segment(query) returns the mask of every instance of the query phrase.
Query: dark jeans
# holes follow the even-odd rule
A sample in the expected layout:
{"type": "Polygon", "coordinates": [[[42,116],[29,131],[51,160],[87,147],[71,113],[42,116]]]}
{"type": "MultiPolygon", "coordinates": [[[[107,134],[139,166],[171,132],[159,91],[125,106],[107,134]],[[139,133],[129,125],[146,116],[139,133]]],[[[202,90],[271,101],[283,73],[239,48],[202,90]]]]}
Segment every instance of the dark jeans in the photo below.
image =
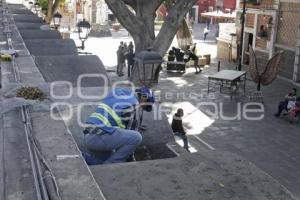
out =
{"type": "Polygon", "coordinates": [[[125,162],[133,153],[142,141],[142,137],[140,133],[136,131],[132,130],[118,128],[118,129],[111,134],[85,134],[85,145],[92,155],[92,152],[97,152],[96,160],[92,162],[90,155],[86,155],[90,159],[88,160],[86,159],[88,164],[103,164],[125,162]]]}
{"type": "Polygon", "coordinates": [[[133,64],[128,64],[128,77],[132,76],[131,75],[131,71],[133,67],[134,64],[132,63],[133,64]]]}
{"type": "Polygon", "coordinates": [[[189,149],[188,142],[186,134],[181,133],[177,132],[175,132],[174,135],[179,137],[183,140],[184,146],[185,149],[189,151],[188,149],[188,147],[189,149]]]}
{"type": "Polygon", "coordinates": [[[288,100],[284,100],[286,101],[281,101],[278,106],[278,112],[275,114],[279,116],[282,112],[283,110],[287,110],[288,102],[288,100]]]}

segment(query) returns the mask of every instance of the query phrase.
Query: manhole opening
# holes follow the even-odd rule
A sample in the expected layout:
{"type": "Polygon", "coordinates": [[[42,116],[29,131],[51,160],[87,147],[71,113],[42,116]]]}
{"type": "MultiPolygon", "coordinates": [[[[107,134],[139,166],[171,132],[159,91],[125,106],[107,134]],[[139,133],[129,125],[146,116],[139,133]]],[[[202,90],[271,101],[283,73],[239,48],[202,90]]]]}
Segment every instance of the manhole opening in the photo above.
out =
{"type": "Polygon", "coordinates": [[[161,159],[172,158],[177,157],[177,154],[166,145],[164,144],[158,144],[160,145],[156,145],[146,146],[144,145],[137,148],[134,154],[135,156],[136,161],[140,161],[151,160],[161,159]]]}

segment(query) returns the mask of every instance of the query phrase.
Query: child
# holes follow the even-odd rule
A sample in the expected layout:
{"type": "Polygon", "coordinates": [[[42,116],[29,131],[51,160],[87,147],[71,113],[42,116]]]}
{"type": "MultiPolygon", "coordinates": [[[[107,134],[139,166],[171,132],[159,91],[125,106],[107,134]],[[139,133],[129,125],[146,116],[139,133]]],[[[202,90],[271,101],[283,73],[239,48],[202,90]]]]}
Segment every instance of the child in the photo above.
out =
{"type": "Polygon", "coordinates": [[[183,141],[184,144],[184,148],[189,152],[190,152],[189,149],[188,141],[185,130],[184,129],[182,122],[182,117],[184,116],[184,112],[183,109],[179,108],[173,117],[172,124],[171,126],[173,131],[175,135],[180,137],[183,141]]]}
{"type": "Polygon", "coordinates": [[[300,109],[300,101],[297,101],[295,104],[295,106],[289,110],[288,114],[289,116],[290,121],[293,125],[295,123],[297,119],[297,115],[299,115],[300,109]]]}

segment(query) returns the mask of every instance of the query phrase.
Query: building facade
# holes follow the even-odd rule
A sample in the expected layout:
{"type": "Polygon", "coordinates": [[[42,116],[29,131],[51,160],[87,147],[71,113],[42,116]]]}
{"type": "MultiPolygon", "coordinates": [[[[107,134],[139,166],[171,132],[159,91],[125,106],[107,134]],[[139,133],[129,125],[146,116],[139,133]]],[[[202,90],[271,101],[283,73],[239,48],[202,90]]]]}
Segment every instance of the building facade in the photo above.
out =
{"type": "MultiPolygon", "coordinates": [[[[247,9],[245,20],[244,40],[243,44],[242,62],[247,65],[249,61],[249,44],[254,48],[257,58],[258,67],[262,69],[270,58],[278,51],[284,51],[283,57],[279,66],[279,75],[293,81],[298,82],[300,81],[299,70],[299,66],[300,28],[299,30],[300,22],[300,1],[296,0],[257,0],[257,3],[247,3],[246,7],[247,9]]],[[[238,32],[240,35],[240,20],[237,16],[238,32]]],[[[243,4],[240,2],[239,11],[241,14],[243,4]]],[[[240,38],[238,37],[238,43],[240,38]]]]}
{"type": "Polygon", "coordinates": [[[217,0],[216,2],[216,6],[220,8],[222,10],[235,10],[236,8],[236,0],[217,0]]]}
{"type": "Polygon", "coordinates": [[[197,3],[197,4],[199,7],[199,17],[201,13],[212,11],[215,9],[216,5],[216,0],[198,0],[197,3]]]}

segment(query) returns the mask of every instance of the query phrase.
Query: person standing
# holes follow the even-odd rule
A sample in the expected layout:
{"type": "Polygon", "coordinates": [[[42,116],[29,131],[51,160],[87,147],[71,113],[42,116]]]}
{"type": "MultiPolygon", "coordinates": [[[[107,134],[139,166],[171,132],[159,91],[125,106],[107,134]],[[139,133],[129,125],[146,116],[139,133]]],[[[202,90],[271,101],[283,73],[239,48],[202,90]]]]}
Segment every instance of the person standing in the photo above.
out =
{"type": "Polygon", "coordinates": [[[133,49],[129,48],[129,51],[126,55],[127,62],[128,68],[128,79],[131,75],[131,71],[134,65],[134,59],[135,53],[134,55],[133,49]]]}
{"type": "Polygon", "coordinates": [[[196,71],[196,74],[200,73],[202,71],[199,65],[199,59],[197,55],[192,52],[190,51],[192,50],[188,50],[187,53],[188,57],[188,61],[191,60],[194,62],[194,66],[196,71]]]}
{"type": "Polygon", "coordinates": [[[206,26],[204,29],[204,41],[206,41],[207,36],[209,32],[209,30],[206,26]]]}
{"type": "Polygon", "coordinates": [[[124,42],[124,55],[126,55],[127,54],[129,50],[126,42],[124,42]]]}
{"type": "Polygon", "coordinates": [[[124,50],[124,46],[119,46],[119,48],[117,52],[117,57],[118,61],[117,66],[117,72],[118,76],[123,76],[123,74],[124,76],[123,69],[125,65],[125,59],[124,50]]]}
{"type": "Polygon", "coordinates": [[[128,49],[133,51],[134,53],[134,46],[132,42],[133,41],[130,41],[128,47],[128,49]]]}
{"type": "Polygon", "coordinates": [[[189,152],[190,152],[189,149],[188,142],[185,130],[184,129],[182,122],[182,118],[184,115],[183,109],[179,108],[173,117],[172,124],[171,126],[173,131],[174,135],[178,136],[182,139],[184,144],[184,148],[189,152]]]}
{"type": "Polygon", "coordinates": [[[219,31],[220,27],[218,22],[216,25],[216,30],[215,34],[216,40],[219,36],[219,31]]]}

